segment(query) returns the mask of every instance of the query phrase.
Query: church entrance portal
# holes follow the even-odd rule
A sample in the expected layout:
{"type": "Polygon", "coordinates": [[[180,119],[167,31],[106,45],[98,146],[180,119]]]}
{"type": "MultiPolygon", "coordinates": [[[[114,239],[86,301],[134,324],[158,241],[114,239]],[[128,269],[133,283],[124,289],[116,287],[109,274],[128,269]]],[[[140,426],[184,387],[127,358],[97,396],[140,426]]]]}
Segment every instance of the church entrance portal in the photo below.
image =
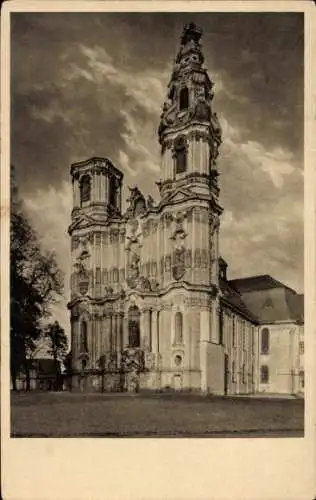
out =
{"type": "Polygon", "coordinates": [[[140,312],[137,306],[132,306],[129,308],[128,315],[128,343],[129,347],[140,347],[140,312]]]}

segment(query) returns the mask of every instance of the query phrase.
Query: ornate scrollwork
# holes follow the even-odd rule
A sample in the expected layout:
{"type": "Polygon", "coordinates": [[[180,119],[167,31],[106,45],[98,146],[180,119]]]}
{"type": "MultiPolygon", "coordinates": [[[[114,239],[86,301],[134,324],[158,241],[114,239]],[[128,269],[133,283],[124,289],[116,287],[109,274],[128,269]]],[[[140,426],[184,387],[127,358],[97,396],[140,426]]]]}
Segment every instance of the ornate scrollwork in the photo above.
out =
{"type": "Polygon", "coordinates": [[[144,196],[141,192],[137,186],[132,187],[132,188],[128,186],[129,192],[130,190],[130,195],[128,199],[126,200],[129,205],[128,206],[127,211],[126,213],[128,217],[136,217],[146,212],[146,202],[144,196]]]}
{"type": "Polygon", "coordinates": [[[174,279],[178,280],[182,278],[185,272],[186,267],[185,264],[185,248],[183,247],[181,248],[176,248],[173,253],[172,274],[174,278],[174,279]]]}

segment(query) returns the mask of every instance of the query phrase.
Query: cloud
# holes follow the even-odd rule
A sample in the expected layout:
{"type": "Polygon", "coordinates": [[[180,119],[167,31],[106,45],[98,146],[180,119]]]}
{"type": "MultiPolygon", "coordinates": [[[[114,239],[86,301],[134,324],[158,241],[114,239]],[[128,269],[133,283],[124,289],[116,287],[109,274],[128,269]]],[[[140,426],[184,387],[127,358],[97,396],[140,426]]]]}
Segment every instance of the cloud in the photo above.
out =
{"type": "MultiPolygon", "coordinates": [[[[171,70],[169,62],[173,55],[175,30],[172,23],[159,23],[144,13],[139,36],[135,37],[134,19],[122,23],[99,15],[87,22],[86,14],[71,23],[61,15],[50,26],[49,17],[27,27],[27,39],[22,37],[17,47],[13,69],[14,84],[12,150],[19,172],[19,177],[34,223],[45,246],[56,249],[60,265],[69,272],[69,241],[66,233],[71,205],[69,166],[71,162],[81,160],[93,155],[108,156],[125,174],[125,185],[136,182],[145,193],[154,195],[155,181],[159,179],[160,157],[157,128],[171,70]],[[152,46],[144,46],[150,32],[152,46]],[[39,25],[41,37],[38,44],[39,25]],[[113,44],[114,35],[118,43],[113,44]]],[[[302,288],[303,242],[303,216],[302,137],[302,56],[303,45],[296,45],[292,30],[287,38],[284,31],[274,28],[267,22],[261,27],[262,16],[255,22],[245,15],[242,22],[232,22],[230,17],[218,18],[213,14],[206,20],[201,23],[211,23],[212,29],[206,27],[204,41],[206,61],[213,61],[209,74],[215,85],[214,109],[218,112],[223,130],[223,141],[218,162],[220,172],[221,202],[224,208],[221,235],[221,252],[228,261],[231,275],[235,277],[268,272],[298,288],[302,288]],[[266,44],[266,31],[273,42],[266,44]],[[231,40],[223,37],[226,27],[231,40]]],[[[61,310],[67,324],[68,312],[61,310]]]]}
{"type": "Polygon", "coordinates": [[[258,274],[270,274],[299,290],[303,290],[303,175],[291,151],[280,146],[267,149],[258,141],[243,142],[243,131],[232,126],[223,118],[224,141],[218,163],[221,174],[222,204],[225,210],[222,219],[220,242],[221,251],[230,264],[230,274],[232,278],[258,274]]]}
{"type": "Polygon", "coordinates": [[[71,263],[70,250],[70,240],[67,234],[67,229],[69,225],[72,206],[72,188],[70,183],[63,182],[60,189],[50,186],[36,191],[31,198],[24,198],[25,206],[34,227],[38,235],[39,240],[44,250],[55,251],[58,264],[65,276],[65,284],[64,295],[59,302],[51,307],[51,311],[54,319],[58,320],[65,329],[68,335],[70,331],[70,324],[69,315],[66,306],[70,296],[69,284],[71,263]]]}

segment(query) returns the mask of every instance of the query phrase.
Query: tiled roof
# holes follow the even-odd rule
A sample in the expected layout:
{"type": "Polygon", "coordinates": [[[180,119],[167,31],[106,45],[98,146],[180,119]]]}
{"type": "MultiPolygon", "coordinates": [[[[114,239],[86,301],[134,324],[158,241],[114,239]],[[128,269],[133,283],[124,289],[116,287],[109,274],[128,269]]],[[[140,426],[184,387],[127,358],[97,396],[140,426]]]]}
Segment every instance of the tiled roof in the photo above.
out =
{"type": "Polygon", "coordinates": [[[249,319],[250,321],[257,322],[256,318],[243,301],[242,297],[238,291],[231,287],[228,281],[219,278],[219,284],[223,299],[236,310],[242,315],[249,319]]]}
{"type": "Polygon", "coordinates": [[[273,288],[287,288],[295,293],[294,291],[279,281],[269,275],[258,275],[256,276],[252,276],[250,277],[231,280],[229,281],[230,285],[241,293],[252,291],[265,290],[273,288]]]}
{"type": "Polygon", "coordinates": [[[241,293],[242,300],[251,312],[262,323],[266,322],[285,321],[304,321],[304,296],[296,292],[270,276],[266,275],[230,281],[230,285],[241,293]]]}

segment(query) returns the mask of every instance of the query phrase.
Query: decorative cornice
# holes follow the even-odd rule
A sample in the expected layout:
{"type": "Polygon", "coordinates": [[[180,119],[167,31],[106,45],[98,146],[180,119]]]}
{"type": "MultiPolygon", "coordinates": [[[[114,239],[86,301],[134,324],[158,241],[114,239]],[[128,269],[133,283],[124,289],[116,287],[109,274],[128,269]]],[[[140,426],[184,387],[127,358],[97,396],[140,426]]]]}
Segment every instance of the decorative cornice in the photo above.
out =
{"type": "Polygon", "coordinates": [[[91,158],[78,162],[72,164],[70,170],[71,176],[76,175],[79,170],[87,170],[97,168],[101,171],[106,172],[110,172],[113,176],[113,174],[120,180],[122,180],[124,174],[116,167],[114,165],[108,158],[96,157],[91,158]]]}

